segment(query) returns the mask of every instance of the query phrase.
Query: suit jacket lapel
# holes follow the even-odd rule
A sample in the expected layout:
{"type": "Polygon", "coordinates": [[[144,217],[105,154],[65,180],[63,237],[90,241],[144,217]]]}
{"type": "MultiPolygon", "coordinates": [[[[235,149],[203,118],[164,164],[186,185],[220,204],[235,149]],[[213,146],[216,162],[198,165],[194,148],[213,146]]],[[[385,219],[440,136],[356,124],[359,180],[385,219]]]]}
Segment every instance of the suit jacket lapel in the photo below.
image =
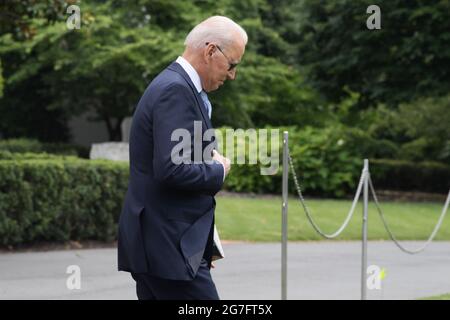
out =
{"type": "Polygon", "coordinates": [[[200,110],[201,114],[208,130],[212,128],[212,124],[210,120],[205,107],[204,108],[204,103],[194,84],[192,82],[189,76],[179,64],[175,62],[174,62],[167,68],[178,73],[185,79],[191,88],[195,97],[197,102],[197,106],[200,110]]]}

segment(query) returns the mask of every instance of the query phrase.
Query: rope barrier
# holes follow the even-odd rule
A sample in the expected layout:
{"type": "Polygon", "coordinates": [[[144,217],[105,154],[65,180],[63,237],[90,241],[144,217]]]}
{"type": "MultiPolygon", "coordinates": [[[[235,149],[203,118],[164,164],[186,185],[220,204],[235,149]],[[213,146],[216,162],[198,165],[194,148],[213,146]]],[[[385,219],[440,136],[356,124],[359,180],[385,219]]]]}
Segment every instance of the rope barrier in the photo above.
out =
{"type": "Polygon", "coordinates": [[[349,212],[343,223],[337,231],[331,234],[324,233],[315,222],[305,202],[290,153],[288,142],[288,132],[284,131],[283,150],[283,197],[282,220],[282,299],[286,299],[287,293],[287,278],[286,274],[287,264],[287,217],[288,185],[289,168],[291,169],[297,193],[301,204],[308,220],[315,231],[323,237],[329,239],[333,239],[340,235],[347,226],[353,215],[358,201],[362,192],[364,193],[363,230],[362,243],[363,241],[362,256],[361,289],[361,300],[367,299],[367,285],[366,281],[367,269],[367,225],[369,188],[371,190],[375,205],[386,230],[390,238],[401,251],[410,254],[416,254],[422,252],[433,240],[441,226],[449,207],[450,201],[450,190],[438,221],[426,242],[420,247],[414,250],[408,249],[401,245],[389,227],[380,206],[372,181],[369,171],[369,164],[367,159],[364,160],[364,165],[353,202],[349,212]]]}
{"type": "Polygon", "coordinates": [[[434,238],[442,224],[444,218],[447,212],[450,200],[450,190],[445,203],[439,219],[427,241],[420,247],[414,250],[408,249],[401,245],[391,230],[386,220],[382,211],[373,185],[372,180],[369,173],[369,184],[376,207],[381,219],[388,234],[390,238],[395,244],[399,249],[408,254],[416,254],[424,251],[427,246],[432,242],[434,238]]]}
{"type": "Polygon", "coordinates": [[[293,161],[290,155],[289,148],[288,149],[288,157],[291,170],[296,188],[299,198],[301,204],[303,208],[308,219],[315,231],[323,237],[329,239],[333,239],[340,235],[345,228],[346,228],[354,213],[354,211],[361,194],[364,178],[367,173],[363,171],[361,175],[357,190],[354,198],[352,206],[344,222],[338,230],[332,234],[328,234],[324,233],[314,221],[310,212],[307,206],[303,197],[302,193],[293,164],[293,161]]]}
{"type": "Polygon", "coordinates": [[[401,251],[410,254],[416,254],[422,252],[433,240],[441,226],[449,207],[450,199],[450,190],[448,195],[439,219],[427,241],[420,247],[414,250],[408,249],[401,245],[391,230],[381,209],[370,174],[368,171],[363,170],[361,174],[356,193],[350,210],[346,218],[340,228],[335,232],[331,234],[327,234],[322,231],[314,220],[307,206],[304,198],[301,189],[294,167],[293,161],[288,147],[287,151],[288,155],[289,164],[293,177],[296,189],[300,202],[309,221],[315,231],[323,237],[329,239],[333,239],[340,235],[347,226],[353,215],[362,190],[365,175],[367,175],[370,189],[378,212],[385,228],[390,238],[401,251]]]}

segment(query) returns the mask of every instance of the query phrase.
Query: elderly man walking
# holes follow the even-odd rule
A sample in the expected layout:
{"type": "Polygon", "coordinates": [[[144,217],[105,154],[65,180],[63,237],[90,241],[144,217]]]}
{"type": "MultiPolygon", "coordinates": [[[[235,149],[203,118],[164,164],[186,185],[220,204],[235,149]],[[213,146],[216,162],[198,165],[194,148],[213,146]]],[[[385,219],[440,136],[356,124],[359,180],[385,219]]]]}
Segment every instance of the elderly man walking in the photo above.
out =
{"type": "MultiPolygon", "coordinates": [[[[164,299],[179,300],[196,299],[201,300],[220,299],[210,273],[214,246],[214,227],[215,195],[221,188],[230,168],[230,161],[215,150],[210,154],[204,151],[212,141],[201,141],[202,161],[174,161],[173,157],[178,141],[173,141],[173,133],[178,129],[185,129],[194,137],[194,126],[201,122],[202,138],[205,131],[212,128],[211,120],[212,106],[206,94],[217,89],[227,80],[235,80],[236,69],[243,56],[247,42],[247,34],[240,26],[227,17],[213,16],[198,24],[186,37],[184,53],[154,79],[143,94],[134,113],[130,136],[130,180],[119,223],[118,246],[118,270],[130,272],[135,282],[138,299],[160,300],[164,299]]],[[[198,153],[193,151],[195,143],[191,143],[187,153],[188,157],[198,153]]]]}

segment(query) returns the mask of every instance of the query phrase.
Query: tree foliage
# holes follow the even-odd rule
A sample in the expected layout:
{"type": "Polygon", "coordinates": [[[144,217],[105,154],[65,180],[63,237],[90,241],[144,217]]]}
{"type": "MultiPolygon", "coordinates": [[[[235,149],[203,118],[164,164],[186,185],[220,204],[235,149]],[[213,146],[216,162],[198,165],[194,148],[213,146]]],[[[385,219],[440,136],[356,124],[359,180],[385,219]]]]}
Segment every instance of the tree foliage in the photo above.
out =
{"type": "MultiPolygon", "coordinates": [[[[205,18],[215,14],[227,15],[239,22],[249,32],[250,42],[242,64],[239,68],[237,81],[211,96],[215,110],[213,118],[216,125],[231,124],[242,127],[261,125],[272,120],[276,124],[312,124],[318,121],[312,117],[318,106],[313,102],[317,97],[304,82],[297,69],[277,58],[290,47],[276,31],[265,25],[259,12],[270,10],[265,0],[238,1],[234,0],[208,1],[182,1],[142,0],[129,3],[121,1],[93,1],[81,4],[82,25],[80,30],[68,30],[64,19],[49,25],[46,19],[36,17],[29,21],[29,29],[38,30],[27,40],[18,39],[11,33],[4,34],[1,39],[0,57],[7,63],[5,68],[7,95],[0,102],[0,111],[22,103],[24,110],[38,103],[43,114],[57,113],[57,122],[63,122],[72,116],[90,110],[95,115],[92,119],[106,122],[111,140],[120,140],[120,125],[123,118],[130,115],[149,82],[183,51],[184,38],[191,28],[205,18]]],[[[13,119],[16,125],[11,128],[11,120],[0,129],[7,135],[15,136],[28,130],[18,130],[17,119],[13,119]]],[[[41,138],[48,139],[52,132],[41,138]]]]}
{"type": "Polygon", "coordinates": [[[369,16],[365,11],[374,1],[368,0],[317,1],[313,0],[302,0],[299,10],[300,29],[297,54],[299,63],[309,69],[309,78],[317,89],[326,95],[330,101],[336,102],[346,98],[349,91],[360,93],[359,106],[375,105],[380,102],[395,107],[398,103],[412,101],[420,97],[441,96],[450,91],[450,69],[444,66],[450,65],[450,2],[446,0],[409,1],[395,0],[377,2],[381,10],[381,30],[368,30],[365,23],[369,16]]]}
{"type": "Polygon", "coordinates": [[[185,35],[198,23],[211,15],[227,15],[245,28],[249,36],[249,42],[236,79],[210,95],[213,106],[213,125],[238,127],[289,126],[328,128],[343,124],[349,127],[356,127],[366,132],[371,145],[382,146],[372,155],[416,160],[437,159],[448,161],[450,152],[449,137],[444,129],[448,121],[442,114],[448,114],[447,98],[450,87],[450,29],[450,3],[445,0],[384,1],[377,3],[381,9],[381,30],[370,30],[366,27],[368,0],[191,0],[98,0],[82,1],[44,0],[18,0],[1,2],[0,41],[0,134],[6,137],[31,137],[46,141],[65,141],[71,139],[67,124],[73,116],[88,112],[94,121],[103,121],[107,126],[111,140],[121,140],[120,124],[123,118],[131,115],[144,90],[153,78],[182,53],[185,35]],[[66,25],[68,4],[78,4],[81,10],[81,29],[69,30],[66,25]]]}

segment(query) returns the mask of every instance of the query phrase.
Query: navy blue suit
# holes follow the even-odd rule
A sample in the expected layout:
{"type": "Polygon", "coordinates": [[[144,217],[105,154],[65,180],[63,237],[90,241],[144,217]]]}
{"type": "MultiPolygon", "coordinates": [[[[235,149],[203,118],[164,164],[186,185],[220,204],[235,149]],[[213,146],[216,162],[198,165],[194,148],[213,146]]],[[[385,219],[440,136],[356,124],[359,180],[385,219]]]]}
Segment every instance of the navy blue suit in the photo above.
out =
{"type": "MultiPolygon", "coordinates": [[[[151,82],[139,102],[134,114],[130,135],[130,180],[119,223],[118,244],[118,269],[136,274],[143,274],[160,279],[180,281],[190,281],[196,278],[200,266],[206,263],[210,268],[212,251],[215,202],[214,195],[222,188],[224,169],[220,163],[210,163],[174,164],[171,159],[172,150],[180,141],[171,141],[172,132],[176,129],[183,128],[189,131],[194,142],[194,121],[202,121],[202,133],[212,126],[200,96],[190,78],[181,66],[174,62],[162,72],[151,82]]],[[[212,141],[201,141],[202,152],[212,141]]],[[[192,142],[192,159],[194,154],[192,142]]]]}

